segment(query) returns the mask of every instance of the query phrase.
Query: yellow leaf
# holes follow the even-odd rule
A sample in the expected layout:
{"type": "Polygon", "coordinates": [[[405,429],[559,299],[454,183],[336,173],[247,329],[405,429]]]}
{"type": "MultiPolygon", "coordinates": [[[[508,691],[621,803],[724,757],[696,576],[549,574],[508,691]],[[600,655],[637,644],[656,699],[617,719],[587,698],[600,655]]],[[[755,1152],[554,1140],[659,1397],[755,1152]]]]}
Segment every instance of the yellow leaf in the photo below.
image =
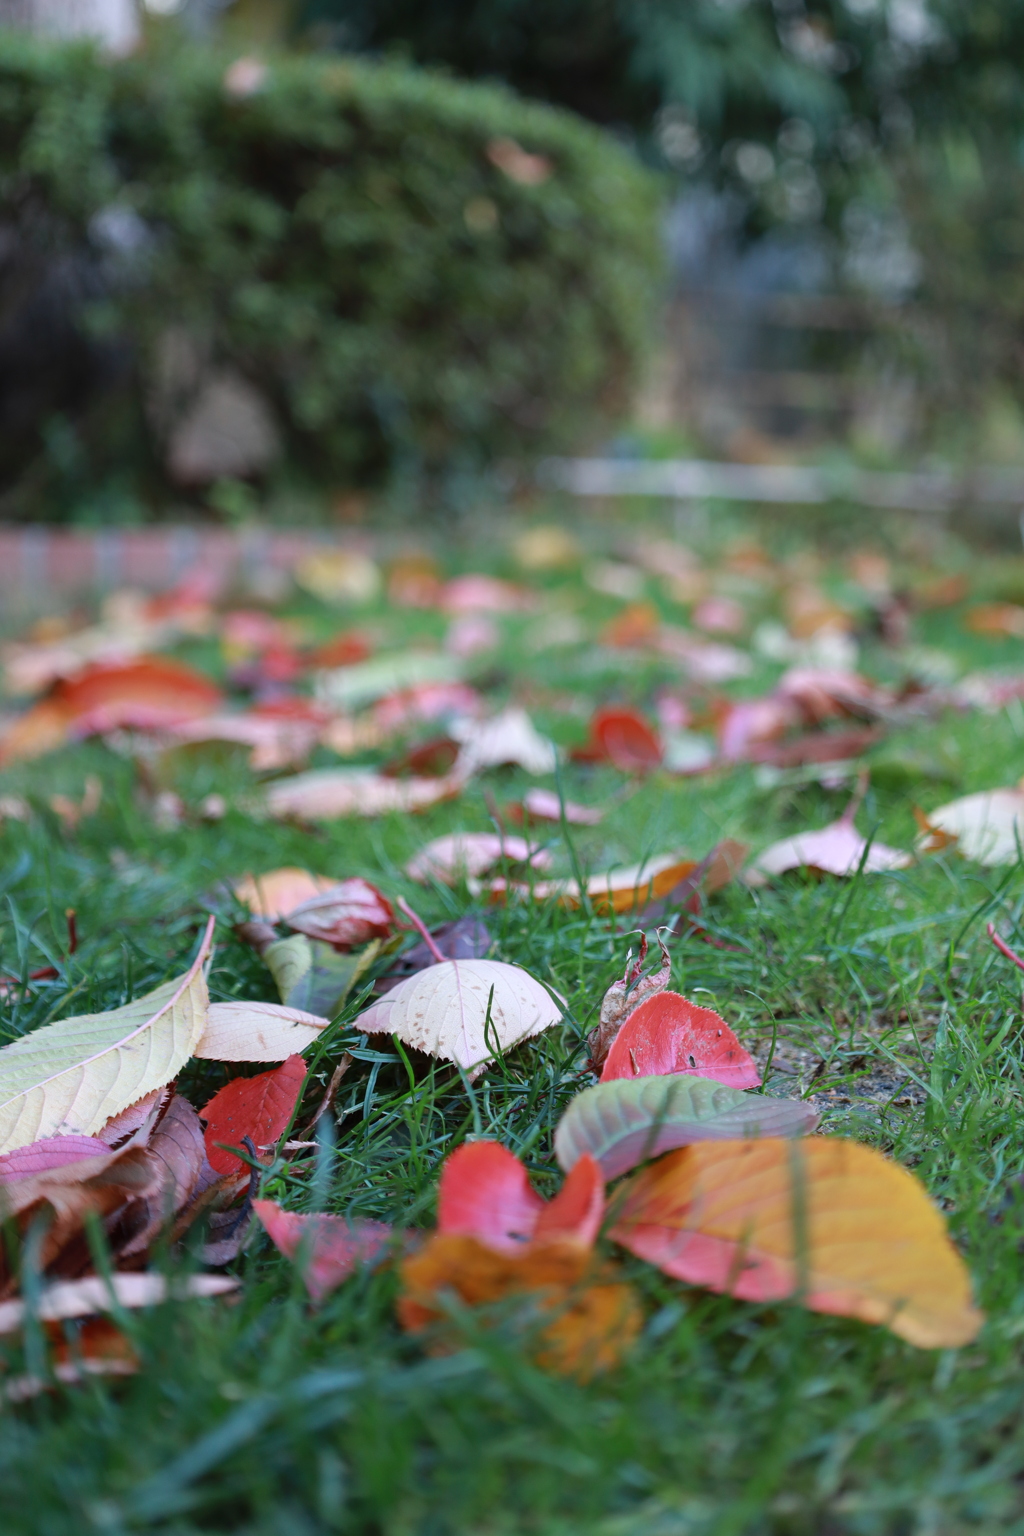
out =
{"type": "Polygon", "coordinates": [[[972,1304],[970,1277],[924,1187],[912,1174],[877,1151],[853,1141],[830,1137],[794,1142],[771,1139],[703,1142],[669,1154],[641,1173],[629,1188],[612,1236],[626,1248],[677,1278],[752,1301],[799,1299],[813,1309],[881,1324],[919,1348],[957,1347],[975,1338],[984,1317],[972,1304]]]}

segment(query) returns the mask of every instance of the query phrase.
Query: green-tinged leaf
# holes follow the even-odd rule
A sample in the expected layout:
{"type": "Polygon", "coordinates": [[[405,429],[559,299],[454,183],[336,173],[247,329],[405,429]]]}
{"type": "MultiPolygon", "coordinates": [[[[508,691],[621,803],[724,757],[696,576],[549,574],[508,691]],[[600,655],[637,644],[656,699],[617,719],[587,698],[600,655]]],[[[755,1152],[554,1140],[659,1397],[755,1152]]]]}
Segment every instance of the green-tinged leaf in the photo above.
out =
{"type": "Polygon", "coordinates": [[[270,944],[264,952],[264,958],[273,975],[283,1002],[289,1007],[330,1018],[335,1016],[354,987],[382,952],[395,947],[392,942],[373,940],[357,953],[338,953],[326,944],[310,940],[304,935],[296,935],[270,944]]]}
{"type": "Polygon", "coordinates": [[[184,975],[169,981],[144,996],[107,1013],[74,1016],[39,1029],[0,1050],[0,1152],[6,1152],[50,1135],[95,1134],[111,1117],[173,1079],[191,1055],[207,1024],[208,994],[203,965],[209,954],[214,922],[211,917],[194,963],[184,975]]]}
{"type": "Polygon", "coordinates": [[[606,1179],[612,1179],[645,1160],[675,1148],[703,1140],[799,1136],[815,1129],[818,1113],[801,1101],[754,1095],[705,1079],[681,1075],[612,1080],[584,1090],[571,1101],[555,1132],[554,1144],[558,1163],[568,1171],[585,1152],[596,1158],[606,1179]]]}

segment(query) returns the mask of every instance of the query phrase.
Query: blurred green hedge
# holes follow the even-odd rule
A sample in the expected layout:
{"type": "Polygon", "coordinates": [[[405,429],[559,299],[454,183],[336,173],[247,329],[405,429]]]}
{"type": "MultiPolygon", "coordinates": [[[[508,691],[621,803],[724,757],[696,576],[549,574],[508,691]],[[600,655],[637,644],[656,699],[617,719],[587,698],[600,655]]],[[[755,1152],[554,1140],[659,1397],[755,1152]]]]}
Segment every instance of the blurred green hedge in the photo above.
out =
{"type": "MultiPolygon", "coordinates": [[[[236,368],[271,400],[291,463],[331,484],[377,482],[399,471],[440,475],[595,439],[626,408],[643,354],[659,289],[658,185],[625,147],[570,114],[520,100],[505,89],[468,85],[406,66],[298,56],[271,59],[263,74],[206,49],[160,50],[111,64],[84,48],[41,44],[0,32],[0,268],[14,250],[21,277],[84,261],[88,277],[72,285],[78,318],[115,366],[123,396],[126,365],[136,401],[148,401],[156,358],[170,331],[198,338],[213,364],[236,368]]],[[[94,397],[59,414],[96,474],[105,451],[94,397]]],[[[8,485],[47,452],[52,422],[23,422],[3,469],[8,485]]],[[[153,410],[139,405],[107,439],[124,458],[126,430],[160,437],[153,410]]],[[[20,286],[0,283],[0,331],[20,286]]],[[[43,388],[37,414],[52,413],[53,400],[43,388]]],[[[159,444],[149,443],[150,463],[160,464],[159,444]]]]}

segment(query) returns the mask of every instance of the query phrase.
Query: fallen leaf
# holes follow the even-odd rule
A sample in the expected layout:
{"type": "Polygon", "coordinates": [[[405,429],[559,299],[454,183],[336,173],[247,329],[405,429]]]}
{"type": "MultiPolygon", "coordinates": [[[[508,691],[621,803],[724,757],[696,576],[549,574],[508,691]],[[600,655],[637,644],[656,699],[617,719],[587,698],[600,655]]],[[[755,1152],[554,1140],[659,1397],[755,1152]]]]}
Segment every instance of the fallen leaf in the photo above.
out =
{"type": "Polygon", "coordinates": [[[401,691],[426,685],[459,683],[465,670],[464,662],[448,653],[418,650],[391,653],[351,665],[323,671],[317,675],[315,689],[317,701],[330,709],[354,710],[401,691]]]}
{"type": "Polygon", "coordinates": [[[351,1221],[339,1216],[286,1212],[273,1201],[258,1199],[253,1201],[253,1210],[274,1244],[290,1260],[303,1263],[303,1281],[314,1302],[319,1302],[360,1266],[372,1264],[392,1240],[393,1230],[388,1224],[370,1220],[351,1221]]]}
{"type": "Polygon", "coordinates": [[[76,1016],[40,1028],[0,1049],[0,1151],[13,1150],[50,1134],[94,1134],[115,1114],[172,1079],[190,1057],[206,1025],[208,997],[203,965],[209,954],[215,919],[211,917],[193,964],[187,972],[126,1005],[106,1013],[76,1016]]]}
{"type": "Polygon", "coordinates": [[[731,1087],[691,1076],[674,1075],[602,1082],[577,1094],[570,1102],[555,1131],[554,1146],[559,1165],[568,1172],[587,1153],[597,1161],[604,1179],[611,1180],[647,1160],[696,1141],[762,1137],[792,1137],[811,1133],[818,1123],[818,1113],[803,1101],[748,1094],[731,1087]]]}
{"type": "Polygon", "coordinates": [[[322,550],[308,555],[299,561],[293,572],[296,582],[307,591],[329,604],[340,603],[364,604],[370,602],[378,595],[381,585],[381,573],[374,561],[367,556],[353,551],[339,550],[322,550]]]}
{"type": "Polygon", "coordinates": [[[122,728],[149,730],[171,727],[213,712],[222,702],[222,693],[209,678],[194,669],[164,657],[141,657],[128,665],[93,667],[57,684],[52,696],[67,712],[72,736],[109,733],[122,728]]]}
{"type": "MultiPolygon", "coordinates": [[[[646,860],[641,863],[601,872],[590,876],[584,887],[585,896],[590,899],[596,911],[621,913],[632,912],[645,907],[647,903],[673,889],[697,864],[677,853],[646,860]]],[[[531,886],[503,881],[492,883],[488,890],[497,899],[509,889],[538,900],[554,899],[564,906],[574,909],[581,904],[580,886],[575,879],[536,882],[531,886]]],[[[469,890],[475,894],[472,883],[469,890]]]]}
{"type": "Polygon", "coordinates": [[[513,553],[517,563],[526,571],[543,571],[564,569],[578,564],[581,557],[581,550],[578,541],[566,530],[556,525],[538,525],[519,534],[513,544],[513,553]]]}
{"type": "Polygon", "coordinates": [[[194,1058],[223,1061],[278,1062],[303,1051],[317,1039],[328,1022],[327,1018],[298,1008],[253,1001],[231,1001],[210,1005],[206,1027],[194,1050],[194,1058]]]}
{"type": "Polygon", "coordinates": [[[126,1209],[118,1215],[116,1236],[108,1235],[113,1250],[122,1259],[144,1252],[172,1218],[190,1199],[204,1163],[205,1155],[202,1127],[193,1106],[180,1095],[175,1095],[145,1147],[127,1152],[107,1174],[125,1188],[129,1167],[134,1163],[143,1181],[126,1209]]]}
{"type": "Polygon", "coordinates": [[[483,574],[467,574],[445,582],[441,592],[440,605],[449,613],[457,614],[480,613],[503,613],[527,611],[534,606],[533,595],[526,589],[506,581],[483,574]]]}
{"type": "Polygon", "coordinates": [[[554,792],[533,786],[524,795],[521,808],[522,819],[561,822],[563,816],[569,824],[596,825],[602,820],[604,813],[600,807],[590,807],[568,800],[561,800],[554,792]]]}
{"type": "Polygon", "coordinates": [[[71,1341],[67,1336],[71,1326],[66,1322],[58,1332],[55,1324],[45,1325],[52,1347],[50,1367],[53,1380],[27,1373],[1,1379],[0,1384],[0,1399],[14,1403],[26,1401],[52,1389],[53,1381],[73,1386],[92,1375],[133,1375],[139,1368],[139,1360],[130,1342],[121,1330],[107,1318],[87,1318],[79,1324],[71,1341]]]}
{"type": "Polygon", "coordinates": [[[626,1019],[646,998],[662,992],[668,987],[671,977],[671,958],[660,929],[657,936],[661,955],[660,968],[645,973],[643,969],[648,951],[647,934],[641,931],[637,959],[633,959],[632,949],[628,950],[624,975],[609,986],[602,999],[598,1024],[587,1037],[590,1054],[589,1067],[596,1072],[601,1070],[613,1042],[626,1019]]]}
{"type": "Polygon", "coordinates": [[[627,1191],[612,1236],[628,1250],[683,1281],[752,1301],[800,1300],[812,1309],[881,1324],[919,1348],[953,1348],[971,1342],[984,1319],[972,1304],[970,1278],[923,1186],[910,1173],[872,1148],[842,1138],[811,1138],[797,1142],[767,1139],[700,1143],[671,1153],[640,1173],[627,1191]]]}
{"type": "Polygon", "coordinates": [[[276,923],[303,903],[333,888],[336,882],[326,877],[314,875],[305,870],[294,867],[282,867],[257,876],[247,876],[234,886],[234,895],[254,916],[276,923]]]}
{"type": "Polygon", "coordinates": [[[749,883],[755,884],[767,877],[806,867],[816,872],[841,876],[855,875],[860,870],[870,873],[906,868],[912,861],[911,855],[874,840],[870,844],[857,832],[853,823],[854,800],[841,818],[822,829],[800,833],[772,844],[753,860],[746,877],[749,883]]]}
{"type": "Polygon", "coordinates": [[[410,878],[425,883],[436,881],[446,884],[455,884],[459,879],[482,876],[499,863],[528,864],[535,868],[550,867],[551,857],[548,852],[531,845],[521,837],[513,835],[502,836],[492,833],[456,833],[435,838],[407,863],[405,871],[410,878]]]}
{"type": "Polygon", "coordinates": [[[483,614],[469,613],[453,619],[444,639],[445,650],[461,658],[496,649],[501,642],[501,632],[493,620],[483,614]]]}
{"type": "MultiPolygon", "coordinates": [[[[225,1295],[237,1289],[240,1283],[235,1277],[206,1274],[197,1274],[168,1282],[163,1275],[156,1273],[114,1273],[108,1277],[91,1276],[71,1281],[60,1282],[44,1287],[31,1304],[33,1314],[44,1322],[78,1318],[113,1310],[117,1307],[136,1309],[161,1303],[170,1299],[176,1300],[225,1295]]],[[[0,1336],[16,1332],[23,1324],[29,1306],[24,1300],[14,1299],[0,1303],[0,1336]]]]}
{"type": "Polygon", "coordinates": [[[545,1203],[530,1185],[528,1173],[521,1161],[502,1145],[492,1140],[466,1143],[450,1154],[443,1165],[438,1188],[437,1230],[442,1233],[474,1236],[498,1251],[516,1253],[532,1239],[539,1214],[545,1203]]]}
{"type": "Polygon", "coordinates": [[[336,884],[303,902],[285,915],[284,920],[290,928],[312,939],[321,941],[340,951],[348,951],[373,939],[389,937],[394,927],[394,915],[391,905],[377,888],[361,877],[353,877],[336,884]]]}
{"type": "Polygon", "coordinates": [[[259,1151],[275,1143],[288,1126],[304,1085],[307,1068],[301,1056],[294,1054],[273,1070],[250,1078],[235,1078],[218,1091],[200,1113],[206,1121],[205,1142],[209,1163],[216,1173],[224,1175],[241,1172],[246,1167],[241,1158],[217,1143],[239,1148],[247,1135],[259,1151]]]}
{"type": "Polygon", "coordinates": [[[741,604],[731,597],[709,594],[696,604],[691,614],[691,622],[697,628],[710,633],[720,633],[734,636],[740,634],[746,626],[746,614],[741,604]]]}
{"type": "Polygon", "coordinates": [[[0,766],[6,766],[16,762],[32,760],[60,747],[68,740],[71,717],[56,699],[44,699],[16,718],[6,728],[0,738],[0,766]]]}
{"type": "MultiPolygon", "coordinates": [[[[658,638],[660,627],[660,616],[657,609],[652,603],[642,602],[632,602],[601,630],[601,640],[608,646],[624,649],[644,648],[653,645],[658,638]]],[[[641,588],[644,584],[641,572],[634,572],[641,588]]]]}
{"type": "Polygon", "coordinates": [[[590,723],[590,735],[587,744],[572,751],[573,758],[580,761],[608,761],[624,772],[648,772],[660,765],[662,758],[662,746],[656,733],[649,723],[636,710],[609,707],[596,712],[590,723]]]}
{"type": "Polygon", "coordinates": [[[966,629],[974,633],[991,634],[1016,638],[1024,638],[1024,607],[1013,603],[991,603],[978,605],[971,608],[964,617],[963,623],[966,629]]]}
{"type": "Polygon", "coordinates": [[[414,1333],[440,1323],[445,1316],[441,1297],[453,1291],[465,1305],[472,1307],[520,1298],[528,1305],[527,1320],[553,1318],[539,1330],[535,1359],[543,1368],[585,1379],[616,1365],[638,1335],[643,1317],[631,1286],[607,1281],[611,1270],[595,1268],[589,1247],[567,1239],[530,1244],[522,1254],[502,1253],[471,1236],[436,1234],[402,1265],[403,1293],[396,1304],[400,1322],[414,1333]],[[603,1283],[587,1283],[591,1275],[603,1283]]]}
{"type": "MultiPolygon", "coordinates": [[[[486,957],[493,944],[492,934],[480,917],[468,916],[439,926],[430,932],[433,951],[439,952],[445,959],[474,959],[486,957]]],[[[422,940],[398,956],[388,974],[376,983],[377,996],[391,990],[407,977],[423,970],[435,962],[437,956],[422,940]]]]}
{"type": "Polygon", "coordinates": [[[553,773],[557,763],[557,752],[552,742],[538,733],[525,711],[517,707],[510,707],[486,722],[463,718],[452,722],[451,733],[462,744],[455,772],[464,779],[477,772],[498,766],[515,765],[534,775],[553,773]]]}
{"type": "Polygon", "coordinates": [[[88,1159],[106,1155],[111,1150],[106,1142],[96,1137],[79,1135],[53,1135],[17,1148],[0,1156],[0,1187],[8,1184],[88,1159]]]}
{"type": "Polygon", "coordinates": [[[254,711],[232,715],[213,715],[197,720],[191,720],[173,728],[171,734],[182,743],[221,742],[237,743],[252,749],[249,759],[250,766],[256,772],[264,772],[301,765],[308,759],[328,722],[321,711],[321,719],[281,717],[254,711]]]}
{"type": "Polygon", "coordinates": [[[271,814],[279,819],[328,820],[354,815],[375,816],[394,813],[406,814],[423,809],[460,794],[466,781],[463,772],[432,778],[391,778],[365,769],[328,769],[312,771],[271,785],[266,792],[266,803],[271,814]]]}
{"type": "Polygon", "coordinates": [[[522,968],[496,961],[467,959],[437,963],[410,977],[375,1002],[354,1020],[354,1027],[367,1033],[395,1034],[404,1044],[472,1070],[491,1060],[496,1051],[505,1051],[561,1021],[562,1011],[545,988],[522,968]]]}
{"type": "Polygon", "coordinates": [[[704,1077],[740,1089],[758,1086],[761,1080],[756,1064],[718,1013],[695,1005],[676,992],[661,991],[641,1002],[627,1017],[611,1045],[601,1074],[601,1082],[666,1074],[678,1074],[704,1077]]]}
{"type": "Polygon", "coordinates": [[[942,847],[955,838],[957,850],[965,857],[989,866],[1017,863],[1020,846],[1024,846],[1024,791],[1018,788],[1000,788],[964,796],[927,813],[928,828],[921,841],[925,851],[934,851],[936,832],[943,838],[942,847]]]}
{"type": "Polygon", "coordinates": [[[270,943],[261,953],[273,975],[283,1002],[289,1010],[298,1010],[329,1019],[335,1016],[350,993],[373,963],[392,946],[373,939],[359,954],[343,954],[324,944],[312,942],[304,935],[298,934],[270,943]]]}

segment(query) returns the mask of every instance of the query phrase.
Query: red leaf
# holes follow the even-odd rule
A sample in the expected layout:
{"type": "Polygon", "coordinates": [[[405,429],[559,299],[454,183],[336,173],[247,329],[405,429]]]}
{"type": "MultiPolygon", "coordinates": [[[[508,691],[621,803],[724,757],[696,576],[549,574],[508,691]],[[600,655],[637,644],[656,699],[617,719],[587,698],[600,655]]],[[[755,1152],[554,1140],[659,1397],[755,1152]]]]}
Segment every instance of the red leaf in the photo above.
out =
{"type": "Polygon", "coordinates": [[[644,772],[656,768],[662,760],[662,748],[657,735],[649,723],[634,709],[610,707],[598,711],[591,720],[589,755],[609,761],[616,767],[625,772],[644,772]]]}
{"type": "Polygon", "coordinates": [[[677,1073],[708,1078],[741,1089],[758,1086],[761,1080],[756,1065],[722,1017],[712,1010],[696,1006],[677,993],[665,991],[647,999],[629,1015],[612,1044],[600,1081],[677,1073]]]}
{"type": "Polygon", "coordinates": [[[286,1128],[299,1097],[306,1077],[306,1066],[301,1056],[293,1055],[275,1069],[250,1078],[238,1077],[226,1084],[207,1104],[201,1113],[207,1123],[204,1138],[208,1160],[215,1172],[223,1175],[241,1172],[246,1166],[241,1159],[217,1144],[241,1147],[244,1136],[249,1136],[258,1150],[275,1142],[286,1128]]]}
{"type": "Polygon", "coordinates": [[[284,1211],[275,1202],[258,1199],[253,1201],[253,1210],[277,1248],[288,1258],[305,1257],[303,1278],[311,1298],[318,1302],[352,1273],[358,1265],[372,1263],[391,1238],[392,1230],[388,1224],[367,1220],[348,1221],[343,1217],[317,1214],[309,1215],[284,1211]]]}
{"type": "Polygon", "coordinates": [[[223,702],[221,692],[207,676],[178,662],[159,657],[143,657],[120,666],[97,666],[57,685],[52,696],[68,714],[73,733],[80,736],[126,728],[156,729],[173,725],[211,713],[223,702]]]}
{"type": "Polygon", "coordinates": [[[574,1164],[558,1194],[540,1210],[533,1234],[537,1241],[568,1239],[592,1248],[596,1240],[604,1214],[604,1184],[600,1166],[589,1153],[584,1153],[574,1164]]]}
{"type": "Polygon", "coordinates": [[[346,880],[303,902],[284,917],[289,927],[314,939],[328,943],[338,950],[347,950],[361,945],[373,938],[387,938],[393,929],[394,917],[391,905],[377,888],[359,876],[346,880]]]}
{"type": "Polygon", "coordinates": [[[443,1166],[439,1183],[437,1228],[440,1233],[474,1236],[498,1251],[518,1252],[532,1237],[545,1201],[531,1189],[526,1168],[512,1153],[496,1142],[480,1141],[463,1145],[450,1155],[443,1166]]]}

